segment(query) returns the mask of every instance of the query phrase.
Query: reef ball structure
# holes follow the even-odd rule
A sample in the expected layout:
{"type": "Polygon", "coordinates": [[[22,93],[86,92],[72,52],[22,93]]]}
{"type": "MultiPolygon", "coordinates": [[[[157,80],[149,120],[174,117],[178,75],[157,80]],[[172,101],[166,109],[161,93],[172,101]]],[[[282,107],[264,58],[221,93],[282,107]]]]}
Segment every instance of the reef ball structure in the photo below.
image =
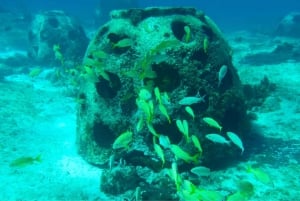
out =
{"type": "Polygon", "coordinates": [[[28,52],[30,57],[34,59],[36,62],[46,64],[53,63],[55,60],[54,46],[58,47],[60,52],[66,61],[70,60],[75,61],[81,61],[85,51],[88,44],[88,39],[85,34],[83,28],[73,19],[67,15],[63,11],[55,10],[51,10],[35,15],[31,25],[28,35],[30,46],[30,48],[28,52]]]}
{"type": "Polygon", "coordinates": [[[298,12],[293,12],[283,17],[283,18],[280,22],[275,33],[277,34],[275,35],[282,36],[298,38],[300,37],[300,13],[298,12]]]}
{"type": "MultiPolygon", "coordinates": [[[[241,84],[235,69],[232,64],[231,50],[215,23],[203,13],[192,8],[148,8],[144,9],[117,10],[111,13],[112,19],[100,28],[88,46],[83,63],[83,80],[81,84],[79,99],[77,136],[79,152],[90,163],[112,170],[105,173],[101,183],[103,187],[109,183],[114,184],[108,186],[122,186],[117,189],[111,188],[102,188],[106,193],[117,194],[125,193],[128,189],[122,185],[139,185],[147,180],[146,172],[160,173],[163,167],[170,168],[173,161],[177,158],[177,164],[184,170],[185,166],[200,162],[211,164],[222,156],[234,153],[241,154],[233,147],[216,145],[205,138],[205,134],[212,133],[217,133],[221,135],[230,130],[241,135],[247,127],[246,108],[241,90],[241,84]],[[222,126],[221,130],[210,126],[203,121],[203,117],[209,117],[217,121],[222,126]],[[192,155],[197,156],[186,160],[180,160],[177,155],[180,148],[192,155]],[[193,134],[202,143],[203,153],[199,154],[199,147],[193,145],[190,138],[193,134]],[[127,177],[121,173],[128,172],[135,177],[133,182],[129,182],[127,177]],[[119,170],[125,165],[126,171],[119,170]],[[188,127],[188,131],[181,128],[188,127]],[[118,169],[114,170],[115,165],[118,169]]],[[[157,194],[157,196],[150,199],[167,199],[161,194],[157,194]]],[[[155,190],[147,187],[148,194],[152,194],[155,190]]],[[[157,185],[157,190],[162,186],[157,185]]]]}

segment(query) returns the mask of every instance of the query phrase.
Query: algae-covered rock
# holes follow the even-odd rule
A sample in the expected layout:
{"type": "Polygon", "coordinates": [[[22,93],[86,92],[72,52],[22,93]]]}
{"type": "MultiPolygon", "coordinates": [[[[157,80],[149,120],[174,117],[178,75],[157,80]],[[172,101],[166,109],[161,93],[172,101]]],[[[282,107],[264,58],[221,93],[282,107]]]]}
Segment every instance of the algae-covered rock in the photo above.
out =
{"type": "MultiPolygon", "coordinates": [[[[213,144],[205,139],[205,134],[221,132],[207,125],[201,118],[210,116],[222,125],[221,135],[227,131],[232,131],[240,135],[247,129],[248,123],[241,85],[236,71],[232,64],[231,50],[218,28],[210,18],[203,13],[192,8],[146,8],[115,11],[111,13],[112,19],[100,28],[90,43],[84,58],[82,70],[82,81],[79,98],[77,137],[79,152],[88,162],[104,167],[111,167],[112,161],[125,160],[128,165],[138,167],[146,167],[155,172],[160,172],[163,167],[170,168],[179,148],[193,156],[190,161],[200,160],[209,164],[217,159],[235,155],[230,147],[213,144]],[[199,148],[195,147],[190,139],[182,134],[176,124],[177,119],[186,120],[188,128],[188,135],[194,135],[198,137],[203,147],[203,153],[199,155],[199,148]],[[123,149],[113,149],[113,145],[118,136],[127,131],[133,132],[133,137],[127,147],[129,141],[125,139],[123,149]],[[171,144],[175,144],[180,147],[172,150],[160,141],[159,135],[168,136],[171,144]],[[163,151],[164,159],[158,148],[154,150],[154,143],[164,146],[163,151]],[[186,106],[195,113],[194,120],[191,114],[186,112],[186,106]],[[209,154],[213,148],[217,151],[209,154]]],[[[177,158],[177,162],[183,171],[188,166],[193,166],[177,158]]]]}

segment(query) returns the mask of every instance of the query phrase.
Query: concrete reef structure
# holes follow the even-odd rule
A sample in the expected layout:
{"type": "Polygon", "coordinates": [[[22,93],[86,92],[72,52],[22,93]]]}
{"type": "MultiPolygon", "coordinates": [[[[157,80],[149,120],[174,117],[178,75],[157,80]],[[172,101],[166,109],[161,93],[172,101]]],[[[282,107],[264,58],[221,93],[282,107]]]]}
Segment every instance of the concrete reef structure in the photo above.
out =
{"type": "Polygon", "coordinates": [[[116,195],[127,194],[129,190],[143,190],[145,200],[176,199],[176,189],[171,178],[164,176],[166,169],[171,168],[171,164],[175,161],[182,172],[188,170],[199,162],[208,166],[215,166],[216,161],[234,156],[241,153],[230,146],[216,145],[204,138],[207,133],[218,133],[223,136],[228,130],[243,134],[249,127],[249,121],[246,114],[247,108],[244,101],[240,80],[232,63],[232,51],[214,22],[202,12],[191,8],[147,8],[113,11],[111,20],[100,28],[90,43],[84,57],[83,66],[84,77],[81,84],[79,99],[77,127],[77,140],[79,152],[87,161],[106,169],[102,179],[102,190],[107,193],[116,195]],[[206,116],[220,123],[219,129],[210,126],[202,120],[206,116]],[[188,158],[182,156],[181,150],[194,157],[188,158]],[[167,186],[171,186],[169,190],[155,194],[167,186]],[[201,142],[203,153],[197,142],[197,138],[201,142]],[[149,175],[153,176],[151,185],[149,181],[149,175]],[[131,180],[127,175],[133,175],[131,180]]]}
{"type": "Polygon", "coordinates": [[[88,39],[85,34],[83,29],[80,24],[75,21],[74,19],[67,15],[63,11],[57,10],[50,10],[35,15],[30,26],[28,34],[29,46],[28,54],[30,58],[39,63],[44,64],[55,63],[55,60],[59,60],[61,58],[55,58],[55,49],[61,53],[65,62],[69,61],[76,62],[81,61],[85,51],[88,44],[88,39]]]}

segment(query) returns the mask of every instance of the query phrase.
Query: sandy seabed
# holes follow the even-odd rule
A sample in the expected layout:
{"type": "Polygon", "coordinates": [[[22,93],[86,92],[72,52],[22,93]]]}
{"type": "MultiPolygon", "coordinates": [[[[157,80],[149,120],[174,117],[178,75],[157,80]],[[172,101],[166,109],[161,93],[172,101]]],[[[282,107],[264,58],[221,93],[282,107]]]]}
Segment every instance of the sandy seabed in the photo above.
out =
{"type": "MultiPolygon", "coordinates": [[[[55,86],[41,74],[37,78],[31,78],[25,74],[15,74],[7,76],[0,82],[0,154],[1,158],[0,163],[0,200],[28,201],[33,200],[111,200],[101,193],[99,188],[100,182],[101,169],[92,166],[84,161],[76,152],[76,104],[74,98],[67,95],[67,87],[55,86]],[[42,161],[23,167],[10,167],[9,164],[15,159],[22,156],[37,156],[41,155],[42,161]]],[[[278,153],[266,152],[258,153],[249,161],[244,161],[232,167],[212,173],[212,178],[217,178],[222,182],[217,184],[212,181],[211,186],[226,191],[235,191],[233,186],[237,180],[246,179],[255,185],[255,193],[250,200],[256,201],[265,200],[284,201],[291,200],[295,201],[300,200],[300,109],[300,62],[289,60],[278,64],[260,65],[254,66],[240,62],[246,54],[273,49],[272,43],[275,39],[265,36],[255,35],[245,32],[237,32],[227,36],[233,48],[234,62],[241,80],[245,84],[257,84],[266,75],[272,83],[276,83],[276,90],[265,101],[263,105],[254,111],[258,118],[253,122],[255,127],[259,129],[264,137],[284,142],[281,147],[275,148],[278,153]],[[260,166],[270,177],[273,184],[263,184],[241,168],[246,165],[255,163],[263,158],[267,161],[260,166]],[[243,33],[243,42],[237,42],[236,38],[243,33]],[[268,154],[279,156],[268,160],[268,154]]]]}

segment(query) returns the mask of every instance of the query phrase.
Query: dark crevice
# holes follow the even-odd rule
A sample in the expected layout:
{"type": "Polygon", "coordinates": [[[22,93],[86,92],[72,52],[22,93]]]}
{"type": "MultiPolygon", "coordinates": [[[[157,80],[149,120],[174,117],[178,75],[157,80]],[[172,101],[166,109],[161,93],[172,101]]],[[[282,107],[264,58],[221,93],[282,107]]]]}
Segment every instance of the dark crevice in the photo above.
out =
{"type": "Polygon", "coordinates": [[[106,72],[108,74],[109,78],[109,80],[103,79],[105,78],[100,77],[98,82],[96,84],[96,89],[98,94],[104,98],[113,98],[116,96],[118,92],[121,88],[121,83],[120,79],[117,75],[112,73],[106,72]]]}
{"type": "Polygon", "coordinates": [[[95,142],[99,145],[99,147],[107,148],[111,148],[111,145],[114,141],[115,140],[113,132],[109,129],[109,127],[101,123],[95,123],[93,127],[93,133],[95,142]]]}
{"type": "Polygon", "coordinates": [[[185,30],[185,27],[188,26],[187,23],[180,21],[174,21],[173,23],[172,21],[171,28],[174,35],[178,40],[182,41],[184,40],[184,36],[187,34],[185,30]]]}
{"type": "Polygon", "coordinates": [[[179,87],[180,83],[180,77],[178,72],[174,68],[174,67],[164,62],[159,64],[155,64],[152,66],[152,70],[155,71],[155,72],[157,76],[154,80],[155,86],[156,86],[163,92],[170,92],[179,87]]]}

